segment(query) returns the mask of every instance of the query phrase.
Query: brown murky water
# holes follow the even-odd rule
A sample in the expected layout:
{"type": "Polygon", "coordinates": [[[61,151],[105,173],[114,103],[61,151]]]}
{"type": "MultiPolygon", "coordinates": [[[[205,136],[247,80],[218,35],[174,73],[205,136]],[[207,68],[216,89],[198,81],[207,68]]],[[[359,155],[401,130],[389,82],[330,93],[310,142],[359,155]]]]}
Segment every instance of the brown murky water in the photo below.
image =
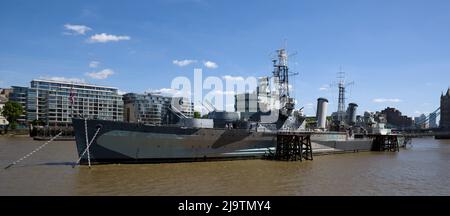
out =
{"type": "Polygon", "coordinates": [[[256,160],[211,162],[159,164],[111,165],[99,165],[90,169],[86,166],[71,168],[77,157],[74,142],[54,142],[21,163],[7,170],[2,168],[44,143],[26,138],[11,138],[2,136],[0,140],[0,195],[450,195],[450,140],[418,139],[413,140],[413,147],[397,153],[378,153],[370,152],[320,156],[316,156],[314,161],[300,162],[283,162],[256,160]]]}

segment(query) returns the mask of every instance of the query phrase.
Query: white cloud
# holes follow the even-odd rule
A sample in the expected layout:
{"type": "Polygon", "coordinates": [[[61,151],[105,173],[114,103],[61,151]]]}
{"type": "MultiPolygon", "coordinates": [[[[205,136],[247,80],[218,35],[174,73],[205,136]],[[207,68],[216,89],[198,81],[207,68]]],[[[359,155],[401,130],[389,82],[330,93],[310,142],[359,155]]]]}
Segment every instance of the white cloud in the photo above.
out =
{"type": "Polygon", "coordinates": [[[118,94],[121,95],[127,94],[127,92],[120,90],[118,90],[118,94]]]}
{"type": "Polygon", "coordinates": [[[92,61],[89,63],[89,67],[92,68],[97,68],[100,63],[101,62],[96,61],[92,61]]]}
{"type": "Polygon", "coordinates": [[[172,63],[180,67],[183,67],[197,62],[196,60],[192,60],[187,59],[183,60],[173,60],[172,63]]]}
{"type": "Polygon", "coordinates": [[[184,96],[186,97],[190,95],[190,92],[183,92],[177,89],[167,88],[162,88],[160,89],[155,90],[151,89],[147,90],[146,93],[159,94],[159,95],[168,96],[184,96]]]}
{"type": "Polygon", "coordinates": [[[92,36],[88,39],[88,42],[93,43],[100,43],[115,42],[124,40],[128,40],[132,39],[128,36],[122,36],[112,35],[104,33],[100,33],[102,34],[96,34],[92,36]]]}
{"type": "Polygon", "coordinates": [[[162,88],[162,89],[151,91],[153,93],[169,94],[176,94],[180,92],[180,91],[176,89],[166,88],[162,88]]]}
{"type": "Polygon", "coordinates": [[[65,34],[72,35],[83,35],[88,31],[93,30],[90,27],[82,25],[77,25],[65,24],[64,27],[65,29],[69,31],[70,32],[64,32],[65,34]]]}
{"type": "Polygon", "coordinates": [[[114,71],[110,69],[105,69],[103,70],[102,70],[98,72],[96,72],[86,73],[86,75],[93,79],[105,79],[114,74],[114,71]]]}
{"type": "Polygon", "coordinates": [[[79,83],[86,83],[84,79],[74,78],[58,77],[40,77],[40,79],[56,81],[62,82],[79,83]]]}
{"type": "Polygon", "coordinates": [[[205,61],[204,64],[205,67],[210,69],[214,69],[218,68],[218,67],[217,63],[210,61],[205,61]]]}
{"type": "Polygon", "coordinates": [[[326,85],[322,85],[319,89],[319,91],[328,91],[330,87],[329,85],[325,84],[326,85]]]}
{"type": "Polygon", "coordinates": [[[226,75],[221,77],[224,78],[222,79],[233,81],[244,81],[244,78],[240,76],[234,76],[226,75]]]}
{"type": "Polygon", "coordinates": [[[391,99],[383,98],[377,98],[372,100],[374,101],[372,102],[377,103],[398,103],[402,101],[402,100],[395,98],[391,99]]]}
{"type": "Polygon", "coordinates": [[[305,111],[306,109],[309,110],[313,110],[314,106],[314,104],[312,103],[306,103],[304,106],[305,111]]]}

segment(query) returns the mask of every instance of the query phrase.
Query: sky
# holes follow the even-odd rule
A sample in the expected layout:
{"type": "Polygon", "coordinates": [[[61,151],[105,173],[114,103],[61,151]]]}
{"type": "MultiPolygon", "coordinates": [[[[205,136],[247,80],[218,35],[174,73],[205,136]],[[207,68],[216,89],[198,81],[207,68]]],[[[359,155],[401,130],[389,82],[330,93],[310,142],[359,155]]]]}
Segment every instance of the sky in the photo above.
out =
{"type": "Polygon", "coordinates": [[[291,78],[298,109],[303,106],[307,115],[315,115],[317,98],[324,97],[330,100],[329,114],[337,109],[337,73],[341,70],[346,73],[346,80],[355,82],[347,88],[347,103],[354,102],[358,104],[358,113],[381,110],[387,107],[395,107],[407,115],[414,116],[434,111],[439,105],[441,91],[445,93],[450,84],[450,0],[310,0],[280,1],[248,0],[242,1],[222,0],[154,0],[150,1],[89,0],[42,0],[38,1],[20,0],[0,0],[0,88],[15,85],[27,87],[32,79],[43,78],[65,80],[81,80],[88,83],[118,87],[119,91],[142,93],[146,91],[170,88],[172,79],[179,76],[193,77],[194,68],[201,68],[204,76],[226,76],[257,77],[271,75],[272,69],[271,59],[276,50],[285,46],[290,53],[289,62],[290,70],[300,74],[291,78]]]}

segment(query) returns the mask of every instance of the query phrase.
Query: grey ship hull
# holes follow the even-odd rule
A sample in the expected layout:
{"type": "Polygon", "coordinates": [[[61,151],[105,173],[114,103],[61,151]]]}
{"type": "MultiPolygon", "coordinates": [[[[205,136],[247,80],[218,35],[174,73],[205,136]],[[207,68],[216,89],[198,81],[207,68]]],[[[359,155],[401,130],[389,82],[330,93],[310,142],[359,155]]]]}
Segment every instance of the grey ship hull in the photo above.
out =
{"type": "MultiPolygon", "coordinates": [[[[273,133],[257,132],[244,129],[186,128],[163,126],[152,126],[140,124],[108,121],[102,120],[93,120],[73,119],[76,143],[79,156],[86,150],[86,130],[89,142],[93,141],[89,149],[91,162],[98,163],[135,163],[158,162],[200,161],[211,160],[227,160],[260,158],[269,153],[275,151],[276,143],[276,137],[273,133]],[[98,135],[93,139],[98,127],[98,135]]],[[[372,140],[349,140],[341,133],[322,133],[312,135],[313,152],[320,153],[342,151],[350,151],[371,150],[372,140]]],[[[87,163],[87,153],[82,158],[81,163],[87,163]]]]}

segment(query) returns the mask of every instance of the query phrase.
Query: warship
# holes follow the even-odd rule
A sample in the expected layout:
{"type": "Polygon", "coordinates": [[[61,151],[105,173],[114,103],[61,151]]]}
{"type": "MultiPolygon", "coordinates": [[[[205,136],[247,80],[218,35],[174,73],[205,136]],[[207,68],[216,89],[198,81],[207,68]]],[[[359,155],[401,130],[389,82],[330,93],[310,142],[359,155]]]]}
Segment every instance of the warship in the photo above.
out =
{"type": "MultiPolygon", "coordinates": [[[[91,163],[137,163],[227,160],[260,158],[275,151],[277,143],[277,133],[281,131],[305,131],[306,119],[301,110],[295,110],[295,100],[289,94],[289,78],[290,74],[287,61],[288,55],[286,49],[279,49],[273,63],[274,68],[272,74],[274,90],[270,95],[271,101],[268,110],[256,112],[251,118],[243,120],[235,117],[238,113],[213,110],[206,119],[188,118],[181,118],[176,125],[149,125],[141,123],[134,123],[82,118],[72,118],[78,155],[82,164],[91,163]],[[275,102],[277,106],[272,106],[275,102]]],[[[317,114],[319,120],[317,129],[311,132],[311,138],[312,148],[315,153],[327,153],[339,151],[355,151],[370,150],[372,145],[372,139],[362,137],[357,139],[350,131],[327,131],[323,122],[326,117],[326,104],[323,99],[319,99],[317,114]]],[[[172,104],[171,112],[177,112],[176,104],[172,104]]]]}

